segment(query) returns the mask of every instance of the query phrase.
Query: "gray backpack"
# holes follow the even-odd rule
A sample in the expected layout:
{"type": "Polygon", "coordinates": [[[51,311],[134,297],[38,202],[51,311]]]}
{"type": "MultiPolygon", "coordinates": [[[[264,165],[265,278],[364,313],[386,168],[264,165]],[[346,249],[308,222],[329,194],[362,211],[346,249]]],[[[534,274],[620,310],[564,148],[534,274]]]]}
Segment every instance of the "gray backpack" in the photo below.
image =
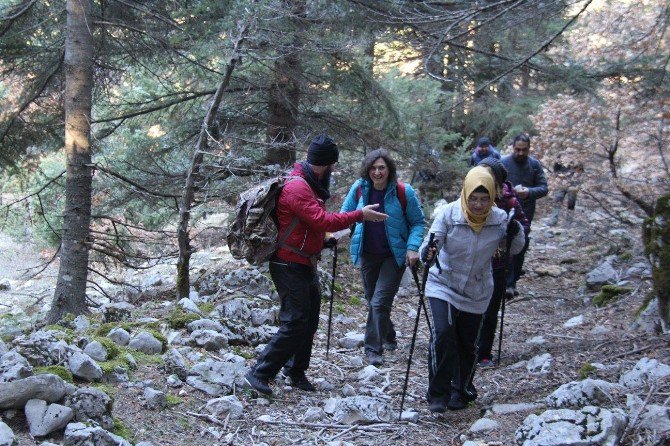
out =
{"type": "Polygon", "coordinates": [[[259,265],[269,260],[277,249],[282,246],[295,252],[300,253],[296,248],[285,245],[285,240],[295,228],[299,221],[295,216],[286,231],[282,235],[281,239],[278,239],[278,223],[275,213],[275,209],[280,192],[284,185],[294,179],[305,181],[302,177],[289,176],[272,178],[242,193],[237,205],[235,219],[230,227],[226,238],[232,256],[236,259],[246,259],[251,265],[259,265]]]}

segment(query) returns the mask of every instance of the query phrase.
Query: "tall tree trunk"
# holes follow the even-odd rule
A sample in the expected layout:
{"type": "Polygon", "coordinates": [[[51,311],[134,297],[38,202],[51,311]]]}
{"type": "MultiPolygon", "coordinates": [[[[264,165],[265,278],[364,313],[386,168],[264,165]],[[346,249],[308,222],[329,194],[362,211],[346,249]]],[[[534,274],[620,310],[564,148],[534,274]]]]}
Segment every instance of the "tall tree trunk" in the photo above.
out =
{"type": "Polygon", "coordinates": [[[213,132],[213,125],[222,100],[224,91],[228,87],[234,69],[240,58],[238,51],[247,33],[248,28],[247,24],[239,24],[240,33],[234,47],[223,77],[213,98],[202,124],[192,161],[186,180],[180,203],[180,217],[177,234],[179,253],[177,268],[177,278],[176,283],[178,299],[188,297],[190,292],[190,257],[194,251],[190,243],[190,232],[189,227],[190,215],[197,187],[196,183],[200,178],[200,169],[205,153],[209,150],[208,138],[213,132]]]}
{"type": "MultiPolygon", "coordinates": [[[[298,110],[301,92],[300,81],[302,74],[302,66],[298,52],[302,45],[301,41],[296,37],[287,54],[278,59],[275,63],[275,78],[271,88],[268,102],[269,114],[266,136],[267,142],[271,144],[266,153],[266,161],[271,164],[289,165],[296,160],[296,139],[294,133],[297,122],[298,110]]],[[[290,12],[299,36],[304,27],[302,19],[305,15],[305,0],[292,0],[287,2],[291,8],[290,12]]]]}
{"type": "Polygon", "coordinates": [[[86,313],[88,309],[86,303],[86,289],[88,268],[92,183],[90,133],[93,80],[93,68],[94,46],[92,33],[91,6],[90,0],[67,0],[67,26],[65,46],[65,129],[66,179],[66,198],[62,233],[60,267],[52,307],[47,317],[47,323],[55,323],[68,313],[76,315],[86,313]]]}

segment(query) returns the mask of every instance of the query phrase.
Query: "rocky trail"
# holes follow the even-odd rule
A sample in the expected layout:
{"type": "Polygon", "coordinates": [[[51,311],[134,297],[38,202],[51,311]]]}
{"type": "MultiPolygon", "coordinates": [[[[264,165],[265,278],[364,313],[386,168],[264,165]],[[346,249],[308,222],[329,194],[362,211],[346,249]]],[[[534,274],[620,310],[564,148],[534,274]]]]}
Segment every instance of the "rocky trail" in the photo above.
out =
{"type": "MultiPolygon", "coordinates": [[[[91,315],[32,332],[18,333],[23,314],[15,310],[2,316],[0,379],[0,445],[64,444],[71,445],[151,444],[156,445],[427,445],[670,445],[670,337],[654,331],[653,305],[637,316],[651,290],[650,269],[640,250],[639,221],[632,226],[617,226],[586,199],[579,203],[574,223],[547,228],[548,200],[543,201],[531,234],[532,240],[519,290],[521,295],[507,304],[501,364],[497,368],[478,370],[474,379],[480,397],[464,410],[431,415],[424,397],[427,387],[426,363],[428,336],[425,318],[421,317],[402,422],[397,419],[417,304],[417,290],[412,280],[406,282],[397,297],[392,317],[398,332],[399,349],[385,354],[382,367],[367,366],[361,345],[366,315],[358,273],[348,261],[347,247],[341,246],[335,299],[331,350],[326,358],[327,305],[324,301],[309,377],[319,389],[314,394],[294,389],[280,376],[271,384],[276,396],[267,400],[241,388],[242,376],[274,331],[277,309],[267,272],[230,259],[223,247],[201,252],[194,259],[196,283],[190,299],[173,301],[173,267],[167,265],[133,277],[143,291],[113,290],[118,302],[107,302],[91,315]],[[600,307],[593,304],[596,296],[612,299],[600,307]]],[[[6,290],[0,291],[0,302],[9,306],[9,292],[33,289],[12,278],[6,290]]],[[[324,291],[329,287],[330,254],[322,262],[324,291]]]]}

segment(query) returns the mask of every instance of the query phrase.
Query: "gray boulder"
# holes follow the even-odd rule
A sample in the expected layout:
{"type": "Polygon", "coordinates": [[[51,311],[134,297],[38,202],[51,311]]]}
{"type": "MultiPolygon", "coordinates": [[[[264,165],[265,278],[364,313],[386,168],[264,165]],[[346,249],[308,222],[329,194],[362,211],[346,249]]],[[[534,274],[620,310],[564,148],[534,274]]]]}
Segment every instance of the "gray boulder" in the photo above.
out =
{"type": "Polygon", "coordinates": [[[635,427],[638,429],[643,429],[651,432],[660,433],[670,432],[670,408],[664,406],[651,404],[645,405],[642,399],[638,395],[629,394],[627,397],[627,403],[632,419],[637,413],[637,419],[635,427]]]}
{"type": "Polygon", "coordinates": [[[42,366],[57,365],[62,363],[64,359],[76,349],[71,347],[66,343],[55,336],[59,333],[55,331],[40,331],[32,332],[29,336],[19,336],[14,341],[14,345],[17,352],[27,359],[30,364],[34,366],[42,366]]]}
{"type": "Polygon", "coordinates": [[[144,397],[146,404],[149,409],[157,410],[161,410],[167,407],[167,398],[165,393],[161,391],[154,389],[150,387],[146,387],[144,391],[144,397]]]}
{"type": "Polygon", "coordinates": [[[3,355],[9,351],[8,347],[2,339],[0,339],[0,356],[3,355]]]}
{"type": "Polygon", "coordinates": [[[628,422],[626,414],[620,409],[604,409],[593,406],[587,406],[579,410],[562,409],[548,410],[540,415],[529,415],[515,433],[516,444],[522,446],[617,446],[628,422]]]}
{"type": "Polygon", "coordinates": [[[115,302],[106,304],[101,307],[103,317],[103,321],[107,323],[112,322],[117,322],[129,319],[132,312],[135,308],[132,304],[125,302],[115,302]]]}
{"type": "Polygon", "coordinates": [[[550,369],[553,362],[553,356],[549,353],[545,353],[534,357],[529,360],[526,366],[529,373],[534,374],[544,374],[548,373],[550,369]]]}
{"type": "Polygon", "coordinates": [[[12,430],[4,422],[0,421],[0,446],[16,446],[17,442],[16,438],[12,430]]]}
{"type": "Polygon", "coordinates": [[[599,289],[603,285],[610,283],[616,283],[618,275],[612,266],[608,261],[605,261],[586,275],[586,280],[587,286],[591,289],[599,289]]]}
{"type": "Polygon", "coordinates": [[[107,336],[111,340],[118,345],[123,346],[129,345],[130,338],[130,334],[124,329],[120,327],[116,327],[109,332],[107,336]]]}
{"type": "Polygon", "coordinates": [[[490,411],[496,415],[502,415],[513,414],[521,412],[526,412],[535,411],[544,408],[544,405],[536,403],[504,403],[502,404],[495,404],[491,407],[490,411]]]}
{"type": "Polygon", "coordinates": [[[343,348],[350,349],[356,349],[362,346],[364,342],[364,333],[349,332],[342,338],[338,339],[338,345],[343,348]]]}
{"type": "Polygon", "coordinates": [[[189,371],[189,375],[186,380],[189,385],[206,393],[212,396],[226,395],[232,393],[232,389],[235,384],[239,385],[243,385],[243,377],[247,370],[242,357],[242,361],[216,361],[212,359],[208,359],[203,362],[195,364],[189,371]]]}
{"type": "Polygon", "coordinates": [[[89,427],[86,424],[77,422],[68,424],[65,430],[63,441],[63,446],[133,446],[123,438],[97,426],[89,427]]]}
{"type": "Polygon", "coordinates": [[[630,389],[638,389],[646,384],[650,384],[655,382],[670,375],[670,366],[662,363],[655,359],[651,359],[644,357],[637,362],[633,369],[621,376],[618,383],[630,389]]]}
{"type": "Polygon", "coordinates": [[[210,399],[207,403],[205,409],[213,415],[220,418],[224,418],[228,416],[232,419],[238,419],[242,417],[243,411],[243,405],[235,395],[228,395],[220,398],[210,399]]]}
{"type": "Polygon", "coordinates": [[[25,378],[33,374],[33,367],[28,363],[27,359],[22,356],[16,351],[11,351],[4,354],[0,355],[0,382],[7,382],[14,381],[25,378]]]}
{"type": "Polygon", "coordinates": [[[112,399],[103,391],[93,387],[87,388],[79,388],[65,399],[65,404],[73,410],[75,420],[81,422],[88,422],[93,421],[103,428],[108,430],[113,428],[114,422],[112,415],[113,403],[112,399]]]}
{"type": "Polygon", "coordinates": [[[89,328],[91,324],[87,317],[83,315],[79,315],[73,320],[72,324],[74,328],[74,332],[81,333],[85,331],[89,328]]]}
{"type": "Polygon", "coordinates": [[[198,307],[194,302],[189,299],[185,297],[181,299],[178,303],[178,304],[184,311],[197,314],[202,314],[201,310],[198,307]]]}
{"type": "Polygon", "coordinates": [[[74,376],[89,381],[93,381],[101,379],[103,375],[102,369],[100,367],[91,357],[84,353],[80,352],[76,352],[72,354],[68,360],[68,367],[74,376]]]}
{"type": "Polygon", "coordinates": [[[226,320],[248,321],[251,317],[251,309],[249,305],[248,299],[242,298],[234,298],[223,303],[216,307],[216,309],[221,317],[226,320]]]}
{"type": "Polygon", "coordinates": [[[211,319],[199,319],[188,324],[187,327],[188,331],[191,332],[199,330],[212,330],[216,332],[222,332],[224,329],[223,325],[219,322],[211,319]]]}
{"type": "Polygon", "coordinates": [[[45,436],[53,432],[64,428],[74,416],[72,408],[58,404],[47,404],[45,400],[33,399],[27,402],[25,408],[25,413],[30,432],[33,437],[45,436]]]}
{"type": "Polygon", "coordinates": [[[210,351],[216,351],[226,347],[228,344],[228,339],[222,334],[212,330],[195,330],[191,335],[190,340],[190,344],[194,346],[203,348],[210,351]]]}
{"type": "Polygon", "coordinates": [[[163,361],[164,359],[163,367],[166,373],[170,374],[174,374],[178,376],[181,380],[185,380],[188,375],[185,359],[179,351],[171,347],[163,356],[163,361]]]}
{"type": "Polygon", "coordinates": [[[65,382],[59,376],[51,374],[42,374],[6,383],[0,383],[0,409],[23,409],[27,401],[34,399],[39,399],[44,400],[48,403],[59,401],[67,394],[73,393],[76,388],[72,385],[65,382]]]}
{"type": "Polygon", "coordinates": [[[324,408],[325,412],[331,414],[335,421],[344,424],[365,423],[388,422],[392,417],[393,411],[390,405],[386,402],[379,399],[367,396],[355,396],[339,399],[340,398],[331,399],[327,402],[324,408]]]}
{"type": "Polygon", "coordinates": [[[313,423],[317,423],[322,421],[327,418],[327,416],[323,409],[318,407],[309,407],[305,413],[302,417],[302,422],[313,423]]]}
{"type": "Polygon", "coordinates": [[[86,354],[96,361],[106,361],[108,357],[108,353],[106,348],[98,341],[93,341],[88,343],[84,349],[84,353],[86,354]]]}
{"type": "Polygon", "coordinates": [[[582,381],[575,381],[561,385],[560,387],[546,398],[547,406],[554,408],[583,407],[589,405],[610,405],[613,401],[613,393],[622,390],[622,386],[602,380],[594,379],[586,379],[582,381]]]}
{"type": "Polygon", "coordinates": [[[160,354],[163,348],[162,343],[157,339],[150,333],[145,331],[142,331],[130,340],[128,347],[142,352],[148,354],[160,354]]]}
{"type": "Polygon", "coordinates": [[[468,431],[471,433],[485,433],[493,431],[498,429],[499,425],[497,421],[487,418],[482,418],[475,421],[468,431]]]}
{"type": "Polygon", "coordinates": [[[260,326],[266,324],[273,324],[276,322],[278,315],[278,307],[268,308],[269,309],[262,308],[258,308],[252,309],[251,314],[251,319],[252,325],[256,326],[260,326]]]}

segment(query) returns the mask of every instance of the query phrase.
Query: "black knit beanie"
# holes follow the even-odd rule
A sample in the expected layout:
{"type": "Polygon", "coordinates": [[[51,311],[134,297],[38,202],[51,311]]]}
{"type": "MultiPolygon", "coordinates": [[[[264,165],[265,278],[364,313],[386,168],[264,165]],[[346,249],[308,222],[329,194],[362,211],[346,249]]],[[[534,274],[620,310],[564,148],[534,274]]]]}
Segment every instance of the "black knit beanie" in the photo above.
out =
{"type": "Polygon", "coordinates": [[[339,152],[336,144],[328,135],[323,134],[317,136],[310,144],[307,155],[307,162],[312,165],[317,166],[325,166],[338,162],[339,152]]]}
{"type": "Polygon", "coordinates": [[[487,166],[491,168],[494,174],[496,182],[501,184],[507,180],[507,170],[501,161],[493,157],[488,157],[481,160],[478,164],[478,166],[487,166]]]}

